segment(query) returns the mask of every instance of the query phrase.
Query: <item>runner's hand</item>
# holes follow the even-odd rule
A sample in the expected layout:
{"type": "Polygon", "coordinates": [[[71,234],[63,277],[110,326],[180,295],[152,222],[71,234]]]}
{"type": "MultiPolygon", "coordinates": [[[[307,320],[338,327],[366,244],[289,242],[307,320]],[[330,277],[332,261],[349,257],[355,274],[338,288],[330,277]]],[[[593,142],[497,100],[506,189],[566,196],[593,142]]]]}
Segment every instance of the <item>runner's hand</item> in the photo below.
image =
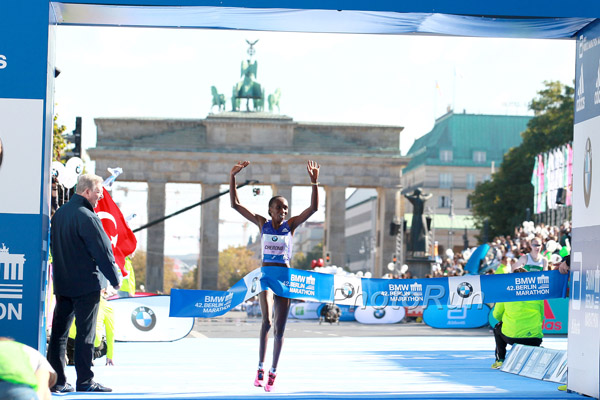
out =
{"type": "Polygon", "coordinates": [[[233,167],[231,171],[231,175],[235,175],[234,176],[238,173],[244,168],[250,164],[250,162],[248,161],[238,161],[238,163],[233,167]]]}
{"type": "Polygon", "coordinates": [[[318,183],[319,172],[320,166],[319,164],[311,160],[310,159],[307,163],[307,170],[309,174],[312,183],[318,183]]]}

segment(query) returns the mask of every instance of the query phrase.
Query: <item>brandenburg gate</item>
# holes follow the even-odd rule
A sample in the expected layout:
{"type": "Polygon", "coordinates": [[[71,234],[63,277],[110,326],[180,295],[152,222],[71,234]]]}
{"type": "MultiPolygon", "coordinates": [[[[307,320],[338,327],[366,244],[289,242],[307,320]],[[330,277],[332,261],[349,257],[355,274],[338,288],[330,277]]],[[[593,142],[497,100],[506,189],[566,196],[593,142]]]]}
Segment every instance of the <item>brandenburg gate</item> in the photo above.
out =
{"type": "MultiPolygon", "coordinates": [[[[238,177],[239,183],[247,179],[273,186],[273,194],[284,195],[291,204],[292,186],[306,186],[309,182],[306,170],[306,160],[313,159],[321,165],[320,183],[326,194],[324,252],[330,252],[332,265],[345,266],[345,191],[347,187],[377,188],[378,195],[375,277],[380,277],[395,251],[395,237],[389,236],[389,224],[400,212],[400,185],[401,171],[409,160],[399,154],[399,140],[402,127],[373,125],[295,122],[291,117],[263,112],[236,111],[211,114],[205,119],[158,119],[106,118],[96,119],[97,133],[97,146],[88,151],[99,172],[109,167],[123,167],[122,181],[146,182],[148,186],[148,222],[165,216],[165,183],[201,183],[203,199],[218,194],[221,185],[227,184],[231,167],[237,160],[250,160],[253,164],[238,177]]],[[[200,232],[200,256],[198,264],[198,288],[216,289],[218,268],[219,200],[202,204],[200,232]]],[[[148,291],[163,290],[164,222],[148,228],[146,286],[148,291]]]]}

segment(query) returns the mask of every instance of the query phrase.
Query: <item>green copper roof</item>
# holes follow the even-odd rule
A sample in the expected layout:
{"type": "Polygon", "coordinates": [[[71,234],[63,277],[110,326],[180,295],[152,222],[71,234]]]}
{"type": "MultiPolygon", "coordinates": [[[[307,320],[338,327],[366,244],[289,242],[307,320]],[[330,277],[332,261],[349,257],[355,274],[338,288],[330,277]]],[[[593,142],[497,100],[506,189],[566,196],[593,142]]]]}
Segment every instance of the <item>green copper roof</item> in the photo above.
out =
{"type": "Polygon", "coordinates": [[[492,115],[458,114],[451,112],[437,119],[434,128],[428,133],[414,142],[406,156],[413,158],[403,172],[409,171],[419,166],[425,165],[480,166],[485,167],[490,166],[493,160],[498,167],[505,153],[511,148],[519,145],[522,140],[521,133],[526,130],[528,121],[533,117],[526,116],[492,115]],[[475,151],[485,152],[486,156],[485,162],[476,163],[472,158],[475,151]],[[440,156],[440,150],[452,150],[452,161],[441,161],[440,156]]]}

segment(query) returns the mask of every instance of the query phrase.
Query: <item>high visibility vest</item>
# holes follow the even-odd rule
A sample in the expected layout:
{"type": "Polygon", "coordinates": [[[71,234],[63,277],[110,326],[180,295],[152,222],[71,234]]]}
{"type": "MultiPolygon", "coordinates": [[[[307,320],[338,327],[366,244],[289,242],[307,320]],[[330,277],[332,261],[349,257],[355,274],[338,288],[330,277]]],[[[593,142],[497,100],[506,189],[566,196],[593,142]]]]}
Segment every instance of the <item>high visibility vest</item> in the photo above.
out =
{"type": "Polygon", "coordinates": [[[16,384],[21,384],[29,386],[37,390],[37,380],[29,356],[26,352],[22,343],[9,340],[0,340],[0,380],[16,384]]]}

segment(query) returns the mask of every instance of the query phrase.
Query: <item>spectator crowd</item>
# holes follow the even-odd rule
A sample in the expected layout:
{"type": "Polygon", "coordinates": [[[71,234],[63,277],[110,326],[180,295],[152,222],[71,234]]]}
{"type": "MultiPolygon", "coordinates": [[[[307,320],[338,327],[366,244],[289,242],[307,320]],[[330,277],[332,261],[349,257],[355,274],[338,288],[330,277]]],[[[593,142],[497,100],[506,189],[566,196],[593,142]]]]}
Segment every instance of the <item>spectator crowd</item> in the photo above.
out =
{"type": "MultiPolygon", "coordinates": [[[[532,251],[531,241],[537,237],[542,243],[542,254],[548,261],[548,269],[557,269],[565,256],[569,254],[571,242],[571,224],[567,221],[558,226],[549,226],[542,223],[537,225],[530,221],[524,221],[521,226],[516,227],[512,235],[495,237],[489,244],[490,248],[484,260],[480,261],[479,272],[490,274],[511,272],[511,268],[521,256],[528,254],[532,251]]],[[[476,248],[468,248],[456,253],[449,249],[443,256],[436,256],[436,262],[432,266],[432,272],[424,278],[458,276],[466,274],[465,266],[476,248]]],[[[406,279],[416,278],[409,269],[399,274],[386,274],[385,278],[406,279]]]]}

